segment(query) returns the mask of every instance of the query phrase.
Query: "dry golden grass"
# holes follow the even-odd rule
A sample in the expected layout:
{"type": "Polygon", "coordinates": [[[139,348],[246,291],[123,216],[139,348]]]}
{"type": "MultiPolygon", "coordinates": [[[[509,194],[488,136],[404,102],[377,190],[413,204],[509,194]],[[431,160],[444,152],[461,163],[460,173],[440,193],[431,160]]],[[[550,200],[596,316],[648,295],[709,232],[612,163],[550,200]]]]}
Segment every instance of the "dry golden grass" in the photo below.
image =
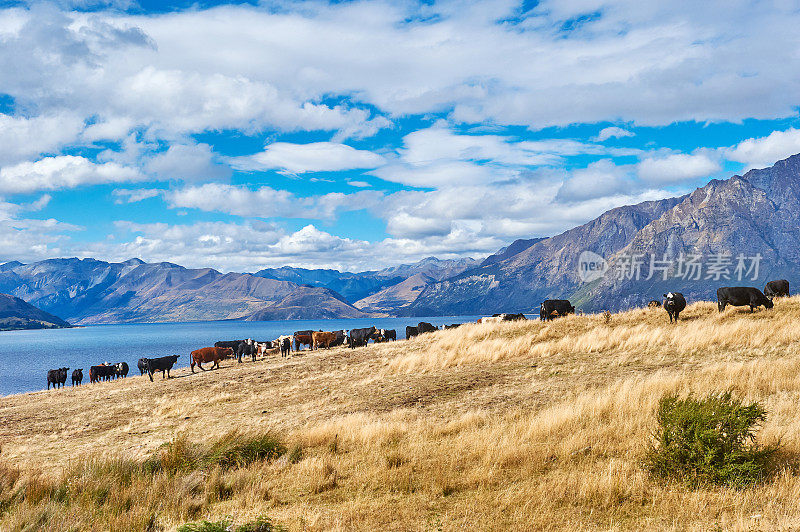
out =
{"type": "Polygon", "coordinates": [[[679,325],[670,325],[664,310],[636,310],[611,316],[573,316],[547,323],[534,322],[470,325],[405,341],[353,350],[338,349],[238,365],[227,363],[221,370],[152,383],[140,377],[86,387],[16,396],[0,399],[0,493],[30,493],[10,504],[0,519],[1,530],[18,530],[31,525],[54,530],[133,529],[146,523],[169,530],[185,520],[229,516],[239,521],[265,514],[292,530],[787,530],[800,528],[800,478],[797,467],[800,448],[800,297],[778,301],[774,310],[753,313],[730,309],[720,315],[712,303],[690,305],[679,325]],[[703,394],[727,389],[767,407],[769,418],[759,436],[763,441],[781,440],[783,469],[767,483],[741,491],[719,488],[694,490],[649,479],[641,464],[659,398],[670,392],[703,394]],[[232,469],[208,468],[142,478],[127,471],[179,435],[188,442],[206,443],[233,431],[279,433],[288,447],[301,446],[302,454],[296,462],[283,458],[232,469]],[[66,483],[86,495],[66,497],[52,486],[66,483]]]}

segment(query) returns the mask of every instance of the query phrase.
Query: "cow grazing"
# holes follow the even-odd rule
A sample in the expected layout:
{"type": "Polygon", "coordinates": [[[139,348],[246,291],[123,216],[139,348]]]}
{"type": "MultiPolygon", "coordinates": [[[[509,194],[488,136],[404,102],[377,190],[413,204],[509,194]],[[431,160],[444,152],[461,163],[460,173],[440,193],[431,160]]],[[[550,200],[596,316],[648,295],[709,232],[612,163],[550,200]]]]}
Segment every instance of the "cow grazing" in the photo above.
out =
{"type": "Polygon", "coordinates": [[[774,307],[773,301],[766,297],[761,291],[756,288],[750,287],[722,287],[717,290],[718,306],[719,312],[723,312],[727,305],[736,306],[749,306],[752,313],[758,306],[764,306],[766,310],[774,307]]]}
{"type": "Polygon", "coordinates": [[[82,372],[82,368],[80,369],[76,369],[72,372],[72,376],[71,378],[72,382],[72,386],[79,385],[83,384],[82,383],[83,376],[82,372]]]}
{"type": "Polygon", "coordinates": [[[657,308],[661,308],[663,306],[662,305],[661,301],[656,300],[652,300],[648,303],[647,307],[651,309],[657,308]]]}
{"type": "Polygon", "coordinates": [[[430,332],[434,332],[438,330],[438,328],[429,323],[425,322],[420,322],[417,327],[419,334],[430,332]]]}
{"type": "Polygon", "coordinates": [[[680,312],[686,308],[687,303],[685,298],[682,293],[676,292],[670,292],[663,295],[664,299],[663,303],[663,307],[667,312],[670,319],[670,323],[672,323],[674,318],[676,324],[678,321],[680,312]]]}
{"type": "Polygon", "coordinates": [[[768,282],[765,287],[764,291],[764,295],[770,299],[773,299],[777,297],[787,297],[790,295],[789,286],[789,282],[786,280],[774,280],[768,282]]]}
{"type": "Polygon", "coordinates": [[[300,331],[295,332],[293,336],[294,342],[294,347],[295,351],[299,351],[301,345],[307,345],[311,348],[313,348],[313,337],[312,335],[314,331],[310,330],[300,331]]]}
{"type": "Polygon", "coordinates": [[[232,348],[205,347],[200,349],[195,350],[190,353],[190,368],[193,374],[195,365],[197,365],[201,371],[207,371],[202,367],[202,363],[212,363],[212,369],[219,368],[219,362],[234,355],[232,348]]]}
{"type": "Polygon", "coordinates": [[[121,362],[114,365],[115,371],[115,376],[125,378],[129,371],[129,365],[125,362],[121,362]]]}
{"type": "Polygon", "coordinates": [[[51,383],[54,389],[64,386],[67,378],[67,372],[69,368],[63,368],[48,370],[47,375],[47,388],[49,391],[51,383]]]}
{"type": "Polygon", "coordinates": [[[146,372],[147,374],[147,358],[140,358],[138,361],[137,366],[140,371],[141,376],[143,376],[146,372]]]}
{"type": "Polygon", "coordinates": [[[541,304],[540,311],[540,319],[543,321],[548,321],[557,317],[575,313],[575,307],[567,300],[546,300],[541,304]]]}
{"type": "Polygon", "coordinates": [[[417,327],[410,326],[406,326],[406,339],[410,339],[414,337],[419,335],[419,332],[417,327]]]}
{"type": "Polygon", "coordinates": [[[147,368],[147,372],[152,383],[153,380],[153,374],[158,371],[161,371],[162,375],[162,379],[165,378],[170,379],[170,371],[178,359],[180,355],[171,355],[162,357],[145,359],[147,362],[146,366],[147,368]]]}
{"type": "Polygon", "coordinates": [[[461,324],[452,324],[448,325],[444,325],[444,329],[446,330],[453,329],[457,328],[461,326],[461,324]]]}
{"type": "Polygon", "coordinates": [[[498,315],[502,318],[502,321],[523,321],[528,320],[523,313],[506,313],[498,315]]]}
{"type": "Polygon", "coordinates": [[[396,341],[396,330],[394,329],[381,329],[381,335],[384,339],[386,341],[396,341]]]}
{"type": "Polygon", "coordinates": [[[330,348],[336,340],[336,335],[334,332],[314,331],[312,334],[312,349],[318,349],[321,347],[330,348]]]}
{"type": "Polygon", "coordinates": [[[498,323],[502,321],[503,321],[501,316],[493,316],[491,317],[482,317],[477,320],[478,325],[479,324],[492,323],[498,323]]]}
{"type": "Polygon", "coordinates": [[[367,346],[369,339],[373,337],[376,331],[375,327],[373,326],[367,328],[351,329],[348,339],[348,346],[353,349],[360,346],[367,346]]]}

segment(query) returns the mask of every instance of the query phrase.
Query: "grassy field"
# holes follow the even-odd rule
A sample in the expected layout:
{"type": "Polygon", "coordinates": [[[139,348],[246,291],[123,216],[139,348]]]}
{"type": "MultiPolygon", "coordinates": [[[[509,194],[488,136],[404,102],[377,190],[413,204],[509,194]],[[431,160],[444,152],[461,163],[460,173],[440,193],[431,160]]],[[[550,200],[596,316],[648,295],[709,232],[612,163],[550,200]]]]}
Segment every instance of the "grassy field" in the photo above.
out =
{"type": "Polygon", "coordinates": [[[170,381],[140,378],[0,399],[0,530],[170,530],[184,522],[229,516],[237,523],[265,515],[290,530],[793,530],[800,528],[800,297],[778,301],[773,310],[756,312],[730,309],[719,315],[714,303],[691,304],[678,325],[670,325],[664,310],[636,310],[613,315],[571,316],[548,323],[534,322],[470,325],[398,342],[361,348],[306,352],[289,359],[273,357],[254,363],[225,362],[220,370],[191,375],[183,369],[170,381]],[[759,435],[761,442],[781,441],[780,470],[769,482],[742,490],[715,488],[692,490],[650,478],[642,466],[659,399],[669,392],[702,394],[725,390],[765,405],[769,416],[759,435]],[[256,434],[274,436],[285,449],[281,457],[225,466],[208,458],[224,443],[256,434]]]}

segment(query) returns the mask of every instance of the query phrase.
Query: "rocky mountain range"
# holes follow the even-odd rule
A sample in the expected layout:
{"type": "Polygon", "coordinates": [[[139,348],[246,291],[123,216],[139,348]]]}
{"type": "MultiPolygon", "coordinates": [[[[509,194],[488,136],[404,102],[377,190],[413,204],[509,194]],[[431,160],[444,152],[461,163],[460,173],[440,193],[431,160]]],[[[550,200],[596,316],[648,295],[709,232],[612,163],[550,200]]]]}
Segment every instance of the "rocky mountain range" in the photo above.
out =
{"type": "Polygon", "coordinates": [[[669,291],[682,291],[690,300],[713,299],[719,286],[764,286],[768,280],[785,278],[795,287],[800,279],[800,155],[795,155],[768,168],[753,170],[726,180],[714,180],[688,195],[613,209],[586,224],[547,239],[517,242],[481,264],[458,275],[427,285],[412,304],[404,307],[400,313],[415,315],[470,314],[500,312],[537,312],[541,301],[548,298],[567,298],[584,311],[613,310],[641,306],[669,291]],[[581,255],[588,251],[605,260],[608,268],[600,278],[582,279],[579,270],[581,255]]]}
{"type": "Polygon", "coordinates": [[[19,298],[6,294],[0,294],[0,330],[39,329],[44,329],[70,327],[69,323],[56,316],[43,311],[33,306],[19,298]]]}
{"type": "Polygon", "coordinates": [[[7,292],[47,311],[64,317],[75,324],[188,321],[232,319],[257,320],[345,318],[362,318],[372,315],[373,310],[362,310],[350,303],[418,274],[427,276],[431,280],[445,278],[478,263],[472,259],[442,260],[431,258],[413,264],[359,274],[329,270],[307,270],[287,267],[274,270],[262,270],[256,274],[238,273],[224,274],[210,268],[190,269],[171,263],[146,263],[138,259],[112,263],[91,259],[68,258],[46,260],[29,264],[10,262],[0,265],[0,292],[7,292]],[[340,289],[351,297],[340,294],[336,289],[340,289]]]}

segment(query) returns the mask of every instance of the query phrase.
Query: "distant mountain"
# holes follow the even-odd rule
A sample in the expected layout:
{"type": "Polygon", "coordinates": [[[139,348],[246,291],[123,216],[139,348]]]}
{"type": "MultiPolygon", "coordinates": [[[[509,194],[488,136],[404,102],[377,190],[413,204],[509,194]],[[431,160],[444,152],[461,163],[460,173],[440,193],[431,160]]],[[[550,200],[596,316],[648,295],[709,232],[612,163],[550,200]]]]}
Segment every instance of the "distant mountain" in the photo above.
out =
{"type": "Polygon", "coordinates": [[[254,274],[259,277],[324,287],[342,295],[348,301],[355,302],[402,282],[415,275],[422,274],[434,280],[438,280],[453,276],[467,269],[479,265],[477,260],[470,258],[444,260],[433,257],[429,257],[418,262],[379,270],[354,273],[327,269],[309,269],[286,267],[260,270],[254,274]]]}
{"type": "Polygon", "coordinates": [[[800,155],[795,155],[768,168],[757,170],[725,180],[716,180],[688,195],[613,209],[588,223],[551,238],[510,246],[476,267],[449,278],[428,284],[413,303],[402,309],[402,314],[421,315],[473,314],[501,312],[535,312],[545,298],[568,298],[584,310],[618,309],[639,306],[669,290],[684,292],[690,300],[713,298],[717,287],[725,285],[763,286],[771,278],[787,278],[794,287],[800,279],[800,155]],[[611,266],[602,278],[584,284],[578,274],[579,258],[585,250],[604,257],[611,266]],[[677,260],[682,256],[701,255],[705,268],[699,280],[680,277],[677,260]],[[736,279],[735,270],[738,255],[745,257],[761,256],[759,278],[736,279]],[[727,256],[733,262],[728,269],[728,278],[707,278],[712,257],[727,256]],[[666,282],[659,273],[648,279],[650,256],[672,265],[668,271],[666,282]],[[636,255],[644,261],[639,279],[620,266],[636,255]]]}
{"type": "Polygon", "coordinates": [[[354,303],[354,306],[368,312],[374,312],[395,313],[412,304],[429,283],[433,282],[436,280],[424,273],[418,273],[401,282],[365,298],[354,303]]]}
{"type": "Polygon", "coordinates": [[[294,292],[277,302],[262,308],[245,318],[250,321],[301,319],[365,318],[371,315],[352,306],[338,294],[324,287],[308,287],[304,290],[294,292]],[[325,301],[326,305],[320,305],[319,301],[325,301]]]}
{"type": "Polygon", "coordinates": [[[265,309],[281,313],[281,301],[292,304],[284,313],[296,318],[316,317],[322,313],[339,317],[363,317],[367,314],[351,306],[339,294],[289,282],[236,273],[223,274],[213,269],[189,269],[170,263],[145,263],[137,258],[120,263],[107,263],[96,259],[52,259],[25,265],[16,265],[0,273],[0,292],[8,292],[47,311],[64,317],[75,324],[217,320],[222,319],[245,319],[265,309]]]}
{"type": "Polygon", "coordinates": [[[16,297],[6,294],[0,294],[0,330],[31,329],[44,329],[70,327],[69,323],[53,315],[43,311],[16,297]]]}

